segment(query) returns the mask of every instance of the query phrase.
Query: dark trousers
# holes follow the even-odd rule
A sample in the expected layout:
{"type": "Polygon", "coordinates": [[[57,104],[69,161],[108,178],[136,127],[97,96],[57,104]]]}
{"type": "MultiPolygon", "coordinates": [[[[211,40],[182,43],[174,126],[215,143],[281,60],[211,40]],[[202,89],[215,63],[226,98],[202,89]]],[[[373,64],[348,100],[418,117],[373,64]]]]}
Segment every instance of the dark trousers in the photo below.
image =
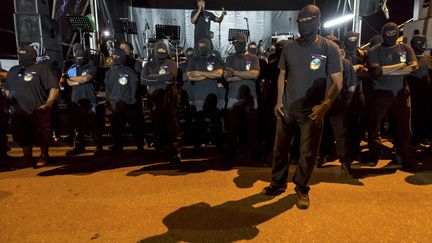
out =
{"type": "Polygon", "coordinates": [[[390,119],[394,122],[395,127],[394,140],[394,144],[396,148],[396,153],[402,157],[403,162],[411,162],[411,158],[408,149],[409,142],[411,137],[410,122],[410,114],[411,110],[409,93],[407,89],[402,89],[395,97],[391,91],[383,90],[374,90],[372,98],[373,105],[371,107],[369,119],[369,126],[368,141],[371,158],[378,159],[381,151],[380,132],[381,124],[385,116],[388,114],[390,119]]]}
{"type": "Polygon", "coordinates": [[[132,130],[134,140],[136,145],[138,149],[142,149],[144,145],[144,131],[142,127],[144,124],[144,120],[142,111],[140,108],[142,107],[135,104],[130,105],[124,104],[114,108],[110,117],[113,137],[114,143],[114,147],[118,149],[123,148],[123,137],[125,130],[126,122],[132,130]]]}
{"type": "Polygon", "coordinates": [[[89,102],[81,102],[79,103],[72,103],[73,118],[74,122],[75,135],[74,142],[74,146],[80,148],[84,148],[85,144],[84,137],[87,131],[91,132],[95,140],[96,146],[100,147],[102,146],[101,135],[101,130],[97,123],[96,109],[96,105],[89,102]]]}
{"type": "Polygon", "coordinates": [[[291,144],[297,127],[300,129],[300,154],[298,164],[294,176],[293,181],[302,193],[307,193],[310,189],[308,185],[315,163],[315,162],[319,148],[322,129],[322,125],[315,122],[308,118],[309,113],[301,112],[290,112],[289,118],[277,119],[276,130],[276,134],[273,152],[272,179],[272,184],[275,186],[282,186],[286,184],[289,170],[289,163],[288,156],[291,144]]]}
{"type": "Polygon", "coordinates": [[[364,96],[362,92],[356,92],[353,96],[351,101],[348,105],[347,116],[347,125],[348,153],[351,161],[355,155],[360,155],[361,151],[360,146],[361,141],[364,136],[365,127],[367,126],[367,122],[361,122],[365,120],[364,118],[361,118],[365,116],[365,100],[364,96]]]}
{"type": "Polygon", "coordinates": [[[330,154],[335,141],[336,143],[336,153],[341,163],[346,163],[348,160],[348,156],[347,121],[347,114],[346,101],[338,100],[339,104],[334,103],[334,105],[338,105],[332,107],[327,114],[324,121],[320,151],[320,156],[324,156],[330,154]]]}
{"type": "Polygon", "coordinates": [[[432,96],[431,98],[432,90],[432,86],[426,80],[408,76],[408,83],[410,91],[411,96],[412,112],[412,131],[413,135],[411,140],[412,144],[416,145],[422,142],[422,140],[428,137],[432,134],[432,127],[431,129],[432,121],[432,96]]]}
{"type": "MultiPolygon", "coordinates": [[[[13,138],[21,147],[30,147],[34,145],[38,145],[42,148],[48,148],[52,137],[51,134],[51,111],[44,111],[36,110],[32,114],[23,116],[12,116],[11,127],[13,138]]],[[[48,152],[47,149],[43,151],[48,152]]]]}
{"type": "Polygon", "coordinates": [[[0,156],[5,155],[8,149],[7,145],[8,139],[7,135],[8,127],[8,120],[9,120],[7,115],[0,106],[0,156]]]}
{"type": "Polygon", "coordinates": [[[195,128],[195,136],[194,143],[198,146],[210,140],[216,144],[216,145],[221,146],[222,144],[222,121],[221,112],[217,109],[211,111],[200,111],[196,113],[195,118],[196,127],[195,128]]]}
{"type": "Polygon", "coordinates": [[[246,104],[240,101],[235,104],[231,108],[227,110],[227,125],[228,129],[227,140],[227,150],[231,152],[235,151],[238,139],[242,132],[246,133],[246,137],[247,145],[249,149],[252,153],[260,153],[259,149],[257,137],[258,119],[258,114],[257,110],[253,108],[253,102],[251,105],[250,103],[246,104]]]}
{"type": "Polygon", "coordinates": [[[149,97],[153,106],[152,115],[152,121],[154,133],[154,137],[156,149],[160,151],[165,150],[170,154],[174,154],[181,151],[181,138],[180,134],[179,123],[176,114],[176,107],[175,102],[171,101],[173,100],[172,94],[166,90],[159,89],[153,92],[149,97]]]}
{"type": "Polygon", "coordinates": [[[322,137],[320,149],[320,156],[330,155],[334,142],[335,142],[336,149],[336,153],[341,163],[347,162],[347,151],[348,147],[347,140],[347,134],[346,117],[345,113],[341,113],[337,114],[332,114],[327,117],[324,122],[322,137]]]}

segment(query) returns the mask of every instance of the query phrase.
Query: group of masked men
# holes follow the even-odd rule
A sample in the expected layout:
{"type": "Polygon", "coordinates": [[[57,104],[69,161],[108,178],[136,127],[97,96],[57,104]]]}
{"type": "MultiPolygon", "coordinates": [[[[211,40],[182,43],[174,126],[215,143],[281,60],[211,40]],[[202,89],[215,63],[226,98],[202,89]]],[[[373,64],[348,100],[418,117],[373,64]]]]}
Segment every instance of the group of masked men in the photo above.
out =
{"type": "MultiPolygon", "coordinates": [[[[112,139],[111,153],[122,153],[126,123],[130,126],[138,151],[144,151],[145,135],[142,99],[145,94],[151,112],[154,147],[168,156],[174,162],[180,162],[182,136],[189,133],[196,148],[207,142],[212,142],[220,148],[224,147],[228,159],[234,159],[239,142],[245,144],[253,159],[262,160],[266,152],[266,146],[273,149],[273,158],[280,156],[278,152],[280,129],[290,129],[289,139],[297,142],[287,141],[283,144],[284,154],[292,147],[291,160],[302,160],[305,155],[304,131],[301,125],[291,127],[291,120],[303,113],[307,114],[328,91],[331,84],[331,69],[343,72],[343,80],[338,97],[327,105],[325,117],[317,132],[308,135],[322,137],[309,145],[319,150],[311,154],[309,160],[323,164],[335,144],[337,156],[345,169],[350,170],[350,165],[361,152],[360,143],[366,131],[369,150],[368,162],[377,164],[382,149],[380,132],[384,118],[388,118],[393,128],[395,150],[393,163],[414,168],[417,164],[408,145],[418,145],[431,134],[430,61],[425,53],[426,37],[419,35],[414,35],[410,44],[396,43],[400,33],[396,24],[388,23],[383,27],[381,36],[374,37],[368,50],[360,50],[357,45],[359,34],[349,31],[341,41],[330,35],[320,46],[321,53],[298,53],[298,48],[283,48],[286,43],[279,43],[276,52],[267,59],[259,58],[255,42],[247,45],[247,36],[238,33],[233,42],[236,51],[224,61],[213,48],[211,40],[204,38],[200,39],[194,49],[190,48],[186,50],[187,59],[178,66],[170,57],[168,47],[161,41],[155,44],[151,58],[143,67],[133,57],[132,46],[125,41],[111,53],[112,63],[104,78],[106,98],[105,113],[110,119],[112,139]],[[289,65],[289,58],[295,58],[298,64],[306,64],[303,71],[289,65]],[[279,70],[284,70],[286,83],[281,88],[278,82],[279,70]],[[318,72],[324,66],[326,78],[313,80],[318,72]],[[181,109],[185,115],[186,125],[181,127],[178,113],[181,109]],[[291,84],[289,78],[309,80],[303,83],[291,84]],[[279,102],[278,97],[282,98],[286,110],[276,107],[279,102]],[[285,120],[289,126],[278,127],[275,123],[285,120]],[[337,53],[332,56],[333,45],[337,46],[337,53]],[[292,115],[288,107],[298,109],[292,115]],[[332,68],[329,62],[336,63],[332,68]]],[[[65,154],[71,156],[86,152],[85,135],[90,131],[96,144],[95,155],[103,153],[103,130],[96,120],[97,98],[95,84],[97,69],[84,49],[78,45],[73,49],[74,63],[65,73],[57,75],[55,68],[40,43],[18,48],[19,64],[8,72],[5,84],[6,95],[2,95],[1,124],[2,134],[1,156],[6,156],[7,147],[5,143],[7,115],[11,115],[11,129],[14,140],[23,148],[24,164],[32,164],[39,167],[46,164],[51,136],[51,111],[58,98],[59,85],[71,87],[69,108],[72,115],[74,134],[74,147],[65,154]],[[32,157],[32,148],[34,144],[41,145],[41,154],[35,163],[32,157]]]]}
{"type": "MultiPolygon", "coordinates": [[[[387,117],[393,130],[394,157],[391,164],[411,169],[417,169],[419,164],[409,146],[418,145],[431,135],[432,113],[430,74],[431,68],[430,57],[425,54],[427,39],[422,35],[413,35],[410,45],[398,42],[399,30],[396,24],[388,23],[383,27],[381,35],[373,38],[367,51],[358,48],[359,33],[347,32],[342,41],[330,35],[326,38],[319,36],[320,12],[316,6],[308,5],[300,11],[298,21],[300,38],[286,43],[280,43],[275,53],[266,60],[259,58],[255,42],[247,45],[247,37],[243,34],[236,35],[233,42],[235,52],[224,61],[212,47],[211,39],[201,38],[194,47],[186,50],[187,59],[178,66],[170,57],[168,48],[163,41],[157,42],[148,61],[143,67],[133,58],[131,45],[125,41],[111,53],[112,63],[104,78],[105,100],[105,113],[110,118],[112,138],[111,153],[122,153],[126,123],[131,129],[138,151],[144,151],[145,138],[142,100],[145,94],[151,114],[154,147],[175,163],[180,162],[182,136],[189,134],[195,147],[210,142],[225,148],[226,159],[233,160],[239,144],[244,144],[254,159],[261,160],[266,151],[263,140],[273,149],[272,183],[264,189],[264,194],[273,195],[285,191],[290,160],[298,160],[299,165],[294,176],[294,182],[304,208],[308,207],[308,182],[317,160],[321,166],[328,157],[332,146],[336,146],[336,154],[346,172],[351,173],[351,164],[361,152],[360,144],[367,130],[368,156],[362,160],[377,164],[383,147],[381,141],[382,123],[387,117]],[[182,110],[186,125],[180,126],[178,112],[182,110]]],[[[78,45],[73,49],[74,63],[64,74],[56,75],[52,64],[41,46],[37,44],[18,48],[19,65],[12,67],[6,79],[1,112],[1,153],[5,157],[7,148],[4,140],[8,113],[11,117],[12,138],[23,148],[24,163],[41,167],[47,163],[51,131],[51,111],[59,92],[59,85],[71,87],[70,108],[74,123],[74,147],[65,154],[71,156],[86,152],[84,136],[90,130],[96,144],[95,156],[103,152],[102,131],[95,119],[98,102],[94,82],[97,75],[97,69],[84,49],[78,45]],[[35,162],[32,158],[32,147],[36,144],[41,146],[41,154],[35,162]]]]}

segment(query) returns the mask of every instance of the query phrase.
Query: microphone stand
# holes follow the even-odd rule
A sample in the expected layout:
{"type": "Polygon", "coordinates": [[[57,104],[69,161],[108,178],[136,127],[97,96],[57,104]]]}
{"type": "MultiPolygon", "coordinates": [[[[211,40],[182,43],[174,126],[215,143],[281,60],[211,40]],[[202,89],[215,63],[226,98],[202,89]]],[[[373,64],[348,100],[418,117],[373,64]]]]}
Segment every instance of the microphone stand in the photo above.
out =
{"type": "Polygon", "coordinates": [[[148,24],[147,19],[146,21],[143,34],[144,34],[145,41],[146,53],[146,58],[148,62],[149,56],[149,50],[148,35],[148,30],[150,29],[148,24]]]}
{"type": "Polygon", "coordinates": [[[247,44],[249,42],[250,34],[249,24],[248,19],[247,17],[244,17],[245,21],[246,21],[248,33],[247,38],[247,44]]]}

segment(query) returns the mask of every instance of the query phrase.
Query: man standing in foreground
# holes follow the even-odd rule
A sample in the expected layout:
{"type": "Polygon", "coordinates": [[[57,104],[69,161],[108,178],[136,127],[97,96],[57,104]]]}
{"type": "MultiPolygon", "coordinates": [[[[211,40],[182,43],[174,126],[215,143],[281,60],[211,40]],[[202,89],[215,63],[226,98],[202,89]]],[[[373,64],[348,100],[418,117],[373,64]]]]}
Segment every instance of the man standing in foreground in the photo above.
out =
{"type": "Polygon", "coordinates": [[[301,209],[308,209],[310,202],[308,194],[310,189],[308,183],[311,176],[319,147],[323,119],[325,114],[341,90],[343,82],[342,67],[339,49],[336,44],[318,35],[320,23],[320,9],[314,5],[306,5],[299,13],[297,21],[300,37],[293,42],[286,45],[283,50],[279,64],[279,70],[277,100],[275,111],[277,117],[276,136],[273,150],[272,183],[262,191],[267,195],[278,195],[286,190],[289,166],[288,153],[297,126],[300,130],[300,154],[299,163],[292,181],[296,184],[295,190],[298,196],[297,207],[301,209]],[[328,76],[331,80],[332,84],[326,94],[326,87],[328,76]]]}

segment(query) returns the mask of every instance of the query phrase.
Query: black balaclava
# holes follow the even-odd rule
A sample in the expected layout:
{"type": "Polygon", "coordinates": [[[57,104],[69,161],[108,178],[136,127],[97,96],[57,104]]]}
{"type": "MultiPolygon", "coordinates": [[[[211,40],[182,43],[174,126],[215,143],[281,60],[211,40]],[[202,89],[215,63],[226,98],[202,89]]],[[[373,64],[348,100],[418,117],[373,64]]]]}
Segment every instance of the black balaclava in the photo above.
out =
{"type": "Polygon", "coordinates": [[[199,40],[197,55],[198,57],[202,58],[206,58],[210,55],[211,51],[211,42],[210,40],[206,38],[203,38],[199,40]],[[202,45],[204,46],[200,46],[200,44],[202,45]]]}
{"type": "Polygon", "coordinates": [[[258,51],[257,45],[256,42],[251,42],[248,46],[248,52],[252,53],[253,54],[257,55],[258,51]]]}
{"type": "Polygon", "coordinates": [[[81,43],[75,43],[73,46],[72,52],[75,58],[76,55],[76,52],[79,50],[84,50],[84,48],[81,43]]]}
{"type": "Polygon", "coordinates": [[[381,33],[381,35],[383,39],[383,46],[390,47],[396,45],[397,40],[399,36],[399,30],[397,24],[393,23],[394,22],[389,22],[383,26],[381,33]]]}
{"type": "Polygon", "coordinates": [[[118,66],[120,65],[124,65],[126,62],[126,52],[123,50],[119,48],[115,48],[112,55],[113,57],[112,65],[118,66]]]}
{"type": "Polygon", "coordinates": [[[384,41],[383,40],[382,36],[378,35],[374,35],[370,40],[369,44],[369,48],[373,48],[372,47],[380,44],[384,41]]]}
{"type": "Polygon", "coordinates": [[[412,39],[410,44],[414,51],[416,55],[422,55],[426,49],[427,44],[427,40],[425,36],[421,35],[414,35],[413,34],[412,39]]]}
{"type": "Polygon", "coordinates": [[[305,45],[310,45],[316,38],[318,34],[320,26],[320,9],[316,6],[311,4],[306,6],[301,9],[298,15],[298,28],[300,35],[300,44],[305,45]],[[299,20],[303,19],[306,18],[310,18],[312,19],[306,21],[300,22],[299,20]]]}
{"type": "Polygon", "coordinates": [[[350,31],[348,32],[347,32],[343,41],[344,46],[346,50],[347,51],[351,53],[352,53],[356,50],[358,42],[359,37],[359,33],[357,32],[350,31]]]}
{"type": "Polygon", "coordinates": [[[247,39],[246,35],[242,33],[239,33],[235,36],[233,44],[236,52],[236,54],[241,54],[245,53],[246,49],[246,43],[247,39]]]}
{"type": "Polygon", "coordinates": [[[187,48],[185,53],[186,55],[187,60],[189,60],[193,58],[194,53],[194,49],[190,47],[188,48],[187,48]]]}
{"type": "Polygon", "coordinates": [[[76,51],[75,56],[75,61],[78,67],[79,67],[83,66],[89,62],[87,54],[85,50],[80,49],[76,51]]]}
{"type": "Polygon", "coordinates": [[[30,66],[36,63],[36,59],[37,55],[36,51],[31,47],[29,46],[25,46],[21,48],[20,48],[17,50],[18,58],[20,65],[24,66],[30,66]]]}
{"type": "Polygon", "coordinates": [[[168,50],[167,46],[166,45],[163,41],[159,41],[155,44],[154,49],[154,53],[155,59],[157,63],[162,63],[169,57],[168,50]],[[164,52],[159,52],[159,49],[163,49],[166,51],[164,52]]]}

